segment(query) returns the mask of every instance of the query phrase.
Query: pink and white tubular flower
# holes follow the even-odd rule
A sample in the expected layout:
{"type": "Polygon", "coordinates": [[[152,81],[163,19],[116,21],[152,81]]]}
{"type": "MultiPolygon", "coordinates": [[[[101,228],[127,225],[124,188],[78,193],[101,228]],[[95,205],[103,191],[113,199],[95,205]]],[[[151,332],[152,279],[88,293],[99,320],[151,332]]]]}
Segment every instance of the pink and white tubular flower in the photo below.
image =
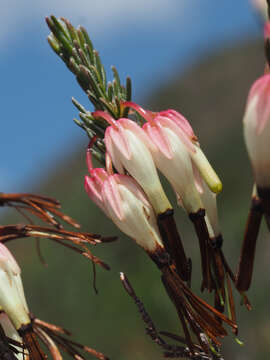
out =
{"type": "Polygon", "coordinates": [[[256,184],[260,187],[270,187],[270,155],[269,157],[270,149],[270,74],[266,74],[259,78],[252,86],[249,93],[243,121],[244,125],[244,136],[249,156],[251,161],[256,184]]]}
{"type": "Polygon", "coordinates": [[[119,174],[124,174],[126,171],[137,181],[144,191],[157,214],[163,213],[167,210],[172,208],[162,187],[150,150],[152,146],[143,130],[133,121],[126,118],[122,118],[115,120],[107,113],[100,111],[95,111],[92,116],[101,116],[111,124],[106,130],[104,139],[107,151],[115,167],[119,174]]]}
{"type": "Polygon", "coordinates": [[[22,325],[28,325],[31,321],[29,315],[29,311],[26,303],[21,277],[21,271],[16,261],[6,246],[0,243],[0,309],[4,311],[7,315],[17,330],[21,328],[22,325]]]}
{"type": "Polygon", "coordinates": [[[89,168],[90,176],[85,176],[85,188],[88,195],[105,213],[118,227],[120,230],[133,239],[142,247],[147,251],[152,253],[157,249],[163,247],[156,221],[156,217],[154,211],[145,194],[135,180],[129,176],[120,174],[114,174],[110,175],[103,169],[99,169],[89,168]]]}
{"type": "Polygon", "coordinates": [[[103,184],[106,179],[108,179],[109,175],[104,168],[93,168],[93,164],[92,163],[90,147],[89,146],[86,152],[86,161],[88,169],[90,176],[88,175],[85,176],[85,180],[84,185],[86,191],[90,199],[108,216],[106,209],[104,206],[102,197],[101,192],[103,184]]]}
{"type": "Polygon", "coordinates": [[[188,213],[196,213],[202,206],[201,200],[195,185],[193,169],[194,164],[211,189],[217,192],[221,190],[221,183],[200,148],[195,135],[188,121],[179,113],[173,110],[162,111],[156,114],[144,110],[136,104],[128,102],[123,104],[133,108],[143,116],[147,122],[143,125],[143,129],[148,136],[148,140],[152,145],[150,149],[156,165],[159,169],[168,179],[180,199],[182,204],[188,213]]]}

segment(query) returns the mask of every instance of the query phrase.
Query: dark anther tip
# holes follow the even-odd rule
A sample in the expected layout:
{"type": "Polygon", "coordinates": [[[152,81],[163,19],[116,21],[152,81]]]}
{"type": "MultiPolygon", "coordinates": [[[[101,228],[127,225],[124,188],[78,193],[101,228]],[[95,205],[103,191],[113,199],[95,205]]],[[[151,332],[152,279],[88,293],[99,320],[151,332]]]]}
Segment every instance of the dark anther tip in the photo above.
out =
{"type": "Polygon", "coordinates": [[[174,214],[174,210],[173,209],[169,209],[164,212],[157,215],[159,216],[157,216],[158,220],[162,220],[168,217],[173,215],[174,214]]]}
{"type": "Polygon", "coordinates": [[[200,209],[195,213],[189,213],[189,217],[192,222],[195,222],[196,220],[205,216],[205,209],[200,209]]]}

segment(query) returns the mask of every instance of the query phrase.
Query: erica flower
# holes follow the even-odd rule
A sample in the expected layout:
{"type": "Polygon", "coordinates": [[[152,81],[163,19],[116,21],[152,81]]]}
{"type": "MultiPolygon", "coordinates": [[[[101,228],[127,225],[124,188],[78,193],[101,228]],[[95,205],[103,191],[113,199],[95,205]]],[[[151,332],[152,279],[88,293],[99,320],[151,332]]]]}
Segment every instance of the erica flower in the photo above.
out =
{"type": "MultiPolygon", "coordinates": [[[[252,196],[250,209],[247,221],[238,269],[236,278],[237,280],[237,288],[241,291],[245,291],[249,289],[251,283],[257,238],[263,215],[265,216],[268,223],[270,218],[270,194],[269,190],[270,184],[270,159],[269,155],[270,147],[270,74],[265,74],[258,79],[251,87],[248,98],[243,121],[244,125],[244,136],[248,152],[252,165],[255,183],[252,196]]],[[[269,46],[269,24],[266,24],[265,33],[265,40],[269,46]]]]}
{"type": "MultiPolygon", "coordinates": [[[[103,169],[95,169],[92,165],[90,151],[87,151],[87,162],[90,175],[85,176],[85,188],[88,195],[122,231],[137,242],[150,256],[156,263],[162,272],[162,280],[166,290],[177,310],[183,324],[184,329],[187,329],[186,322],[190,324],[192,331],[200,338],[199,334],[205,331],[208,335],[212,336],[212,340],[218,342],[216,337],[219,336],[223,337],[226,333],[219,321],[215,319],[215,316],[227,322],[234,328],[236,328],[235,324],[210,306],[207,305],[190,291],[176,271],[177,269],[174,265],[170,263],[161,239],[154,211],[145,194],[137,182],[131,176],[120,174],[113,174],[103,169]],[[209,321],[209,325],[205,320],[209,321]]],[[[193,345],[188,330],[186,330],[185,334],[192,352],[193,345]]],[[[179,269],[180,274],[185,273],[186,269],[179,269]]]]}
{"type": "Polygon", "coordinates": [[[188,121],[180,114],[173,110],[162,111],[156,114],[145,110],[133,103],[128,102],[123,105],[133,108],[148,121],[142,126],[148,138],[149,147],[156,165],[159,169],[167,178],[174,189],[181,204],[186,210],[194,224],[199,240],[200,245],[203,279],[203,283],[202,288],[207,288],[211,291],[211,282],[207,249],[207,245],[209,237],[208,230],[205,221],[205,212],[201,198],[195,184],[194,172],[197,171],[212,191],[217,192],[221,191],[222,184],[201,150],[196,137],[188,121]]]}
{"type": "MultiPolygon", "coordinates": [[[[181,277],[187,282],[190,278],[190,267],[187,260],[182,243],[175,224],[173,216],[173,210],[165,194],[160,182],[157,171],[151,152],[152,145],[143,129],[133,121],[125,118],[115,120],[107,113],[101,111],[97,111],[91,115],[95,117],[102,117],[108,121],[111,125],[106,129],[104,141],[106,146],[106,155],[107,160],[111,161],[119,174],[125,174],[126,172],[134,178],[144,191],[158,218],[158,226],[162,234],[163,243],[166,249],[175,263],[181,277]],[[168,232],[168,223],[170,223],[170,235],[168,232]]],[[[100,175],[102,171],[104,177],[104,170],[100,169],[100,175]]]]}
{"type": "Polygon", "coordinates": [[[109,175],[104,169],[94,168],[90,165],[89,170],[90,176],[85,176],[85,188],[88,195],[122,231],[133,239],[150,254],[163,248],[163,247],[156,221],[156,217],[153,209],[146,196],[136,181],[129,176],[120,174],[115,174],[109,175]]]}
{"type": "Polygon", "coordinates": [[[173,211],[163,214],[162,218],[158,223],[155,212],[146,195],[137,182],[132,177],[121,174],[113,174],[109,175],[105,169],[97,168],[94,169],[92,165],[90,149],[87,150],[87,163],[90,176],[85,176],[85,188],[88,195],[121,230],[136,241],[139,245],[145,249],[153,260],[160,266],[159,262],[167,261],[167,256],[165,249],[171,256],[182,279],[186,281],[190,279],[190,268],[185,254],[184,249],[173,218],[173,211]],[[161,239],[159,230],[162,234],[162,241],[161,239]]]}
{"type": "Polygon", "coordinates": [[[145,133],[134,121],[124,118],[119,119],[116,121],[106,113],[98,111],[92,115],[103,117],[111,124],[106,130],[104,139],[107,151],[115,167],[119,174],[123,174],[127,171],[139,184],[143,189],[157,214],[166,212],[169,209],[171,209],[171,205],[168,200],[161,185],[153,159],[150,150],[151,146],[145,133]]]}
{"type": "Polygon", "coordinates": [[[15,328],[23,339],[25,345],[31,357],[35,360],[39,360],[46,359],[38,343],[34,334],[27,304],[25,298],[21,277],[20,275],[21,271],[15,259],[6,247],[0,242],[0,309],[5,312],[15,328]]]}
{"type": "Polygon", "coordinates": [[[244,121],[244,136],[249,156],[251,161],[255,179],[259,192],[259,188],[266,188],[270,186],[270,159],[269,155],[270,145],[269,147],[270,139],[270,74],[266,74],[259,78],[253,85],[249,93],[243,123],[244,121]]]}
{"type": "Polygon", "coordinates": [[[137,105],[129,102],[125,104],[139,112],[148,122],[144,124],[143,128],[147,135],[150,150],[154,159],[156,165],[163,174],[167,177],[188,213],[196,213],[202,206],[199,194],[195,186],[193,170],[193,166],[197,166],[196,167],[212,191],[220,193],[222,185],[219,179],[207,160],[200,148],[196,137],[188,121],[179,113],[173,110],[162,111],[156,114],[147,112],[137,105]]]}
{"type": "Polygon", "coordinates": [[[21,328],[21,327],[30,323],[29,313],[24,294],[23,289],[20,273],[22,273],[17,263],[12,255],[6,247],[6,246],[0,243],[0,305],[1,309],[5,311],[8,316],[17,330],[21,328]]]}

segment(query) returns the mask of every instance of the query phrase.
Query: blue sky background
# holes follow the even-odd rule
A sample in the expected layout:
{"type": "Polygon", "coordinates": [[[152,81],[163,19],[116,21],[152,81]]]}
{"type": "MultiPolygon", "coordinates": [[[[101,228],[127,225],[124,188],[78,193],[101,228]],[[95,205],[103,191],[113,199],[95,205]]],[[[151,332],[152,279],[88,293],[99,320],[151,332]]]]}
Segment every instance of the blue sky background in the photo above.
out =
{"type": "Polygon", "coordinates": [[[89,108],[89,102],[78,86],[73,76],[50,49],[46,39],[48,31],[43,17],[50,14],[67,17],[75,25],[83,25],[88,31],[108,71],[112,64],[116,66],[123,80],[128,74],[133,80],[133,99],[138,102],[142,102],[156,86],[161,86],[167,77],[172,77],[174,71],[184,70],[201,59],[205,55],[239,40],[260,35],[259,22],[248,0],[228,0],[224,1],[204,0],[138,0],[133,2],[125,0],[1,0],[0,10],[0,42],[1,134],[0,191],[9,192],[30,191],[40,179],[44,180],[48,176],[51,165],[74,152],[80,142],[87,144],[87,139],[82,130],[73,123],[72,119],[78,115],[70,100],[72,95],[89,108]]]}

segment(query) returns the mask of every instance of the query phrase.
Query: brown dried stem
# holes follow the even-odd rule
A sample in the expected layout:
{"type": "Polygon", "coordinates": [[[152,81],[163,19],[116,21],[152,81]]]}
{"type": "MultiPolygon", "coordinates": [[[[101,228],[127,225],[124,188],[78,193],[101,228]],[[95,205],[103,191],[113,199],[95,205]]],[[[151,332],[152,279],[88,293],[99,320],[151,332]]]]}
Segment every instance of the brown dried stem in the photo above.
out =
{"type": "MultiPolygon", "coordinates": [[[[79,253],[85,257],[89,259],[94,263],[99,265],[108,270],[111,268],[100,259],[92,254],[85,244],[90,244],[94,245],[98,243],[102,242],[103,238],[98,235],[84,232],[77,232],[69,231],[62,229],[56,229],[48,227],[35,225],[18,225],[8,225],[0,226],[0,241],[4,243],[11,240],[28,237],[47,238],[56,242],[74,251],[79,253]],[[75,245],[80,246],[78,247],[74,246],[66,242],[66,241],[70,242],[75,245]]],[[[113,239],[109,237],[110,241],[113,239]]]]}
{"type": "MultiPolygon", "coordinates": [[[[168,344],[159,334],[150,316],[146,310],[143,303],[137,296],[134,289],[129,281],[127,277],[124,273],[120,273],[120,279],[122,283],[124,288],[129,295],[134,301],[138,309],[140,314],[143,321],[146,325],[146,332],[156,344],[160,346],[164,350],[170,353],[182,354],[178,356],[193,359],[192,355],[188,347],[177,346],[168,344]]],[[[201,347],[197,347],[197,352],[201,351],[201,347]]]]}
{"type": "Polygon", "coordinates": [[[256,196],[253,196],[245,230],[244,239],[242,246],[241,252],[236,278],[236,286],[239,291],[247,291],[250,286],[252,278],[254,261],[255,258],[256,246],[259,230],[263,214],[262,202],[263,201],[256,196]]]}
{"type": "MultiPolygon", "coordinates": [[[[199,316],[208,320],[211,318],[210,325],[208,325],[208,335],[213,336],[210,329],[215,323],[215,327],[219,329],[219,333],[226,334],[226,331],[222,327],[215,319],[215,317],[209,314],[205,315],[207,311],[212,312],[215,316],[219,316],[231,326],[236,329],[235,324],[223,315],[218,313],[216,310],[202,300],[193,295],[187,286],[171,268],[165,267],[163,271],[162,279],[169,296],[175,305],[184,329],[185,338],[179,337],[175,340],[180,340],[185,346],[172,345],[167,343],[160,335],[160,334],[168,336],[166,332],[158,332],[153,322],[140,299],[137,296],[132,286],[124,273],[120,273],[120,278],[125,289],[134,301],[146,326],[146,332],[151,337],[154,342],[163,348],[165,357],[175,358],[179,357],[200,360],[210,360],[220,358],[220,357],[213,353],[210,348],[209,341],[197,321],[199,316]],[[187,323],[191,328],[192,330],[198,337],[200,345],[193,343],[188,328],[187,323]],[[201,314],[197,316],[192,308],[192,307],[197,307],[201,314]],[[193,303],[191,306],[188,302],[193,303]],[[188,300],[184,300],[186,296],[188,300]]],[[[204,320],[200,320],[201,325],[204,320]]],[[[216,344],[220,344],[217,340],[216,344]]],[[[212,343],[211,346],[216,347],[212,343]]]]}
{"type": "Polygon", "coordinates": [[[189,283],[191,279],[191,259],[188,259],[186,256],[182,241],[177,229],[173,214],[173,210],[168,210],[168,211],[158,216],[157,220],[161,236],[166,250],[170,255],[173,262],[174,263],[178,273],[181,278],[189,283]]]}
{"type": "Polygon", "coordinates": [[[213,285],[213,281],[211,276],[210,261],[208,248],[209,244],[209,235],[207,227],[205,220],[205,209],[200,209],[195,213],[189,213],[189,217],[193,224],[199,241],[200,250],[201,258],[201,264],[203,280],[202,279],[201,291],[206,289],[211,292],[213,285]]]}
{"type": "Polygon", "coordinates": [[[69,335],[70,337],[71,333],[67,330],[66,330],[61,327],[54,325],[48,323],[35,318],[33,318],[33,324],[34,330],[37,335],[43,342],[50,352],[54,360],[58,360],[62,359],[59,348],[60,348],[72,357],[77,360],[86,359],[78,352],[77,348],[86,352],[94,356],[100,360],[110,360],[104,354],[93,349],[87,346],[75,342],[70,339],[63,336],[61,334],[69,335]]]}
{"type": "Polygon", "coordinates": [[[62,228],[63,227],[60,223],[55,217],[56,216],[62,220],[76,228],[80,228],[80,224],[77,223],[74,219],[58,210],[60,207],[60,202],[52,198],[33,194],[23,193],[0,193],[0,206],[6,206],[13,207],[25,216],[24,211],[25,211],[39,218],[43,221],[49,224],[58,228],[62,228]]]}
{"type": "Polygon", "coordinates": [[[29,353],[29,356],[30,360],[45,360],[48,358],[47,357],[41,348],[41,347],[38,341],[32,325],[31,323],[30,323],[26,325],[22,325],[18,330],[19,335],[22,337],[24,346],[25,346],[29,353]]]}
{"type": "MultiPolygon", "coordinates": [[[[229,301],[227,305],[229,314],[234,314],[234,301],[232,293],[228,287],[232,285],[227,281],[228,275],[235,284],[235,277],[223,253],[222,248],[223,239],[221,234],[217,235],[216,237],[210,238],[205,218],[205,212],[202,208],[196,213],[188,214],[193,223],[200,243],[201,259],[203,278],[201,289],[203,291],[205,287],[210,293],[213,289],[215,292],[215,308],[220,312],[224,312],[224,305],[228,299],[229,301]],[[230,292],[229,298],[226,297],[226,291],[230,292]]],[[[244,299],[245,304],[250,311],[250,304],[246,296],[240,291],[244,299]]],[[[221,321],[220,317],[218,321],[221,321]]]]}
{"type": "MultiPolygon", "coordinates": [[[[182,324],[183,324],[183,320],[182,315],[184,315],[185,321],[187,321],[192,330],[196,336],[200,344],[204,349],[205,352],[207,352],[205,345],[201,340],[201,334],[204,333],[211,339],[213,343],[219,346],[221,342],[216,338],[226,336],[227,334],[221,323],[222,321],[228,324],[236,331],[237,325],[231,320],[201,299],[193,293],[191,291],[172,268],[173,267],[164,267],[162,270],[162,280],[168,294],[175,306],[182,324]]],[[[187,343],[190,343],[190,341],[186,337],[187,343]]]]}
{"type": "Polygon", "coordinates": [[[6,336],[4,331],[1,325],[0,326],[0,359],[11,360],[17,360],[17,355],[20,353],[25,355],[25,348],[23,344],[17,341],[6,336]]]}

